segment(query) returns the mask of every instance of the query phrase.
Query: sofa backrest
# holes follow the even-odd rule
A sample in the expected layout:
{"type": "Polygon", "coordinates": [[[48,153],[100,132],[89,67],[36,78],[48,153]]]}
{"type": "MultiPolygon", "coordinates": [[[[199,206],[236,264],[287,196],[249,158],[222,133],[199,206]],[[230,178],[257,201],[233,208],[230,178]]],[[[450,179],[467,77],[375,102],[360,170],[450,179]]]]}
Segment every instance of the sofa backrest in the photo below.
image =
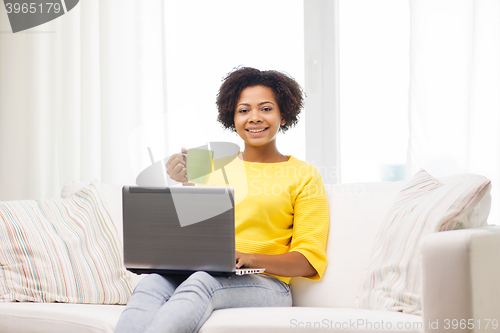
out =
{"type": "MultiPolygon", "coordinates": [[[[374,239],[397,195],[406,182],[386,182],[360,183],[336,185],[326,185],[326,191],[328,200],[330,219],[330,226],[327,247],[328,266],[323,277],[320,281],[313,281],[303,278],[293,278],[291,282],[293,293],[293,305],[298,306],[354,307],[362,273],[368,265],[374,239]]],[[[116,225],[121,243],[123,243],[122,208],[122,185],[101,184],[101,188],[104,198],[110,209],[111,216],[116,225]]],[[[486,222],[491,202],[489,191],[476,207],[474,213],[480,224],[486,222]]],[[[63,198],[77,191],[88,184],[84,182],[73,182],[64,186],[61,194],[63,198]]],[[[453,180],[456,176],[439,179],[445,183],[453,180]]],[[[134,284],[138,281],[137,276],[131,274],[134,284]]]]}
{"type": "MultiPolygon", "coordinates": [[[[330,185],[326,186],[329,207],[330,221],[330,227],[327,248],[328,265],[323,278],[319,281],[313,281],[302,278],[292,278],[293,306],[309,306],[350,308],[354,307],[364,269],[368,266],[374,240],[382,224],[387,213],[392,206],[399,191],[403,189],[406,181],[398,182],[383,182],[330,185]]],[[[473,214],[477,226],[485,225],[491,204],[491,198],[489,190],[474,209],[473,214]]],[[[454,181],[459,175],[438,179],[445,184],[454,181]]]]}
{"type": "Polygon", "coordinates": [[[357,294],[363,269],[367,267],[374,239],[386,213],[390,208],[397,194],[403,187],[404,182],[379,182],[336,185],[326,185],[330,218],[330,226],[327,247],[328,266],[323,277],[320,281],[313,281],[302,278],[293,278],[291,282],[293,294],[293,304],[299,306],[354,307],[354,301],[357,294]]]}

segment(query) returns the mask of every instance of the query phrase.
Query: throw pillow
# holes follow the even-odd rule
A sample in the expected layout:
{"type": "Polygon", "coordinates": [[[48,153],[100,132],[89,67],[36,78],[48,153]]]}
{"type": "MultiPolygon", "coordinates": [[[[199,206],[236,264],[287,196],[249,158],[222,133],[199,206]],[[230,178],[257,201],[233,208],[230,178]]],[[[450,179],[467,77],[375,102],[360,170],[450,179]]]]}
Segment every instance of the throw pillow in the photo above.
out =
{"type": "Polygon", "coordinates": [[[58,302],[100,304],[126,304],[132,292],[132,287],[128,279],[123,262],[122,248],[115,228],[97,182],[92,182],[89,186],[64,199],[28,200],[20,201],[0,202],[0,302],[26,301],[35,302],[58,302]]]}
{"type": "Polygon", "coordinates": [[[475,175],[465,175],[445,185],[430,175],[424,170],[420,170],[397,196],[394,204],[388,213],[375,239],[368,267],[363,274],[359,294],[356,300],[356,307],[370,309],[399,311],[411,314],[421,314],[419,245],[424,237],[435,232],[465,228],[469,227],[471,212],[490,187],[490,180],[484,177],[475,175]]]}

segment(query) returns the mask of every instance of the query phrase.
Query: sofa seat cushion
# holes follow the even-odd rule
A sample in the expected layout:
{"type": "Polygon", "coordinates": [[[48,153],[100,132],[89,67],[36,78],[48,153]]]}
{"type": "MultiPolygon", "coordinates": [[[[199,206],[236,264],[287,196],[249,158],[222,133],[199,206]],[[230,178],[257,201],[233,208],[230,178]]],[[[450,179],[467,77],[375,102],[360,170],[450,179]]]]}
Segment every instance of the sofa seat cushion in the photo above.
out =
{"type": "Polygon", "coordinates": [[[419,333],[423,332],[423,324],[422,317],[399,312],[344,308],[295,307],[290,308],[241,308],[216,310],[202,327],[199,333],[254,333],[317,332],[354,332],[358,333],[365,332],[389,332],[419,333]]]}
{"type": "MultiPolygon", "coordinates": [[[[292,307],[290,308],[243,308],[216,310],[202,327],[199,333],[232,333],[236,331],[240,333],[321,332],[378,332],[389,331],[395,333],[401,332],[408,333],[423,333],[422,317],[398,312],[344,308],[292,307]]],[[[112,333],[119,318],[126,306],[116,305],[103,305],[48,303],[2,303],[0,307],[0,332],[46,333],[112,333]]]]}
{"type": "Polygon", "coordinates": [[[83,304],[57,303],[35,303],[20,302],[16,303],[0,303],[0,332],[46,333],[112,333],[121,313],[125,309],[125,305],[105,305],[83,304]]]}

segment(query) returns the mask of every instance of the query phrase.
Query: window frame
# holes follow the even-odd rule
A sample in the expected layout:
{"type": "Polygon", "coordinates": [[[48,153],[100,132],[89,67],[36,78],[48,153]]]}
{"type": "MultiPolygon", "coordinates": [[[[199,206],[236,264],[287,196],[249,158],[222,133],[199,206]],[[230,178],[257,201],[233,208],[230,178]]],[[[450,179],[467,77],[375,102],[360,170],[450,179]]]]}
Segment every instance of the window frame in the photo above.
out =
{"type": "Polygon", "coordinates": [[[306,139],[306,160],[316,166],[321,173],[325,184],[340,184],[340,129],[339,106],[339,69],[338,34],[339,30],[338,23],[338,0],[304,0],[304,45],[306,108],[307,116],[305,133],[306,139]]]}

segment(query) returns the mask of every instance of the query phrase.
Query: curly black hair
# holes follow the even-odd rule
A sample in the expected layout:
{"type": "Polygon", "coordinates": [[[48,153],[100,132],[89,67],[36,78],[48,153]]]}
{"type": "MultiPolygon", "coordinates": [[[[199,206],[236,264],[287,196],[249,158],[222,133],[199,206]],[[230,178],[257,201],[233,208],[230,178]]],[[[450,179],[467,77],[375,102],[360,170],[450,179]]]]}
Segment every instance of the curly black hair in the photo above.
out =
{"type": "Polygon", "coordinates": [[[299,119],[299,114],[303,108],[304,93],[299,84],[289,75],[275,70],[261,71],[257,69],[249,67],[241,67],[235,69],[224,78],[218,93],[216,102],[218,109],[218,120],[225,128],[235,132],[234,123],[234,114],[241,92],[246,88],[260,85],[267,87],[273,90],[281,115],[286,121],[285,125],[280,125],[280,131],[284,133],[288,129],[296,125],[299,119]]]}

